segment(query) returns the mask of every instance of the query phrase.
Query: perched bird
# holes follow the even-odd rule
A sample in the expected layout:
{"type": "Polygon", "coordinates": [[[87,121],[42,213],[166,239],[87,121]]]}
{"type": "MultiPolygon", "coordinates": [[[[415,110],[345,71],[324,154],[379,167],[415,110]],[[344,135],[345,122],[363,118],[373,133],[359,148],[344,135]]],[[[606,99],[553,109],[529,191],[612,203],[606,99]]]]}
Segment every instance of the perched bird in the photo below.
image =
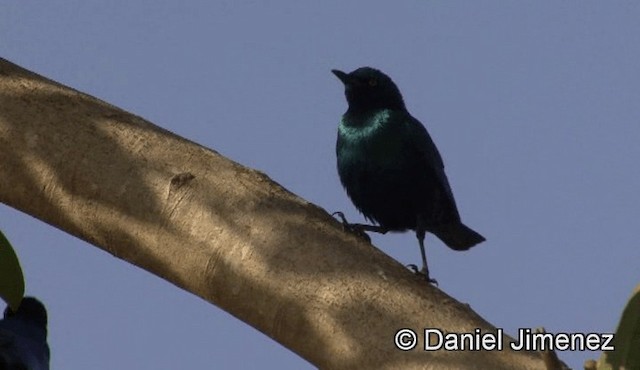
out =
{"type": "Polygon", "coordinates": [[[0,321],[0,370],[49,370],[50,351],[47,341],[47,313],[43,304],[34,297],[24,297],[16,313],[11,311],[8,306],[4,312],[4,319],[0,321]]]}
{"type": "Polygon", "coordinates": [[[348,224],[341,213],[344,224],[357,231],[372,231],[379,232],[415,230],[419,243],[423,265],[420,271],[428,281],[435,282],[429,275],[424,245],[425,232],[431,232],[453,250],[466,250],[485,240],[483,236],[466,226],[461,221],[440,154],[425,127],[407,111],[401,94],[395,83],[385,74],[375,68],[363,67],[349,73],[336,70],[331,70],[344,84],[348,107],[339,125],[336,149],[338,171],[341,182],[355,206],[366,218],[377,225],[348,224]]]}

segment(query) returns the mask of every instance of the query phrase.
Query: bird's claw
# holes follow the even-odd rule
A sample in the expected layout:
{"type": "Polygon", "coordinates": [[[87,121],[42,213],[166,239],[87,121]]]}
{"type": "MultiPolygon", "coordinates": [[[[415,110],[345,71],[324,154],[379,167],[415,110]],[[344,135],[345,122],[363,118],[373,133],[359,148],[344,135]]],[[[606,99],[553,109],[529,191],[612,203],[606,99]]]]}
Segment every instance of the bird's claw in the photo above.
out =
{"type": "Polygon", "coordinates": [[[428,270],[424,266],[423,268],[419,270],[416,264],[410,264],[406,266],[411,270],[412,270],[414,274],[419,276],[423,278],[430,283],[435,285],[438,286],[438,284],[437,280],[431,278],[430,279],[428,270]]]}
{"type": "Polygon", "coordinates": [[[343,212],[339,211],[337,211],[331,214],[332,218],[333,217],[337,216],[341,221],[343,225],[345,225],[349,224],[343,212]]]}
{"type": "Polygon", "coordinates": [[[343,212],[339,211],[332,213],[333,217],[337,216],[340,220],[342,224],[344,230],[356,235],[358,237],[364,240],[371,244],[371,238],[360,228],[348,222],[343,212]]]}

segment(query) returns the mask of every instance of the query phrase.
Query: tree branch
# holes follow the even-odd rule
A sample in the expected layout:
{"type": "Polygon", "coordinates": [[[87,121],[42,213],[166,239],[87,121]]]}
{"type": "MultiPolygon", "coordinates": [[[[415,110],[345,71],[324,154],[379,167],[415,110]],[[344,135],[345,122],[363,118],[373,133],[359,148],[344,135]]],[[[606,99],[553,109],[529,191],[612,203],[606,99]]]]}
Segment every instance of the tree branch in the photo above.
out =
{"type": "Polygon", "coordinates": [[[509,351],[505,336],[505,351],[423,351],[422,340],[415,350],[404,352],[394,348],[394,335],[399,328],[411,328],[420,333],[423,328],[440,328],[447,332],[472,332],[477,328],[493,333],[497,330],[466,306],[412,275],[406,268],[372,246],[342,231],[341,225],[320,208],[292,194],[261,173],[232,162],[217,153],[175,135],[121,109],[46,79],[0,58],[0,201],[80,238],[209,301],[257,329],[321,368],[403,368],[510,368],[529,369],[545,367],[538,354],[509,351]]]}

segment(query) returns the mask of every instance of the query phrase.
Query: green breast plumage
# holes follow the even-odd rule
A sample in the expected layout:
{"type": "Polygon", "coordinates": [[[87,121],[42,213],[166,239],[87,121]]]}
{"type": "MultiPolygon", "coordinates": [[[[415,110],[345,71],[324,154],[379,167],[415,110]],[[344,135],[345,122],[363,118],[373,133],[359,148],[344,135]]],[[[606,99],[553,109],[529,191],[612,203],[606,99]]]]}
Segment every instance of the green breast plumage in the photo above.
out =
{"type": "Polygon", "coordinates": [[[392,112],[388,110],[382,110],[370,116],[359,118],[344,116],[339,126],[339,135],[341,142],[342,155],[344,155],[346,159],[358,162],[365,161],[371,165],[383,165],[391,164],[397,160],[398,156],[402,149],[402,144],[401,127],[397,127],[401,122],[396,123],[392,121],[392,112]]]}

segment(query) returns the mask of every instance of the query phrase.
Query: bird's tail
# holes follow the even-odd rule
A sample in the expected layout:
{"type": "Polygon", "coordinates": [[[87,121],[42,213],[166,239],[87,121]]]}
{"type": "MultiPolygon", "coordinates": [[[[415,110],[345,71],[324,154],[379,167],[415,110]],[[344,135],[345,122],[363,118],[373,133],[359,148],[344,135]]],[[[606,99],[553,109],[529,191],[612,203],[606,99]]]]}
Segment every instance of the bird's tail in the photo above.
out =
{"type": "Polygon", "coordinates": [[[467,250],[476,245],[486,240],[483,236],[460,222],[456,224],[449,224],[440,227],[433,233],[449,247],[455,250],[467,250]]]}

